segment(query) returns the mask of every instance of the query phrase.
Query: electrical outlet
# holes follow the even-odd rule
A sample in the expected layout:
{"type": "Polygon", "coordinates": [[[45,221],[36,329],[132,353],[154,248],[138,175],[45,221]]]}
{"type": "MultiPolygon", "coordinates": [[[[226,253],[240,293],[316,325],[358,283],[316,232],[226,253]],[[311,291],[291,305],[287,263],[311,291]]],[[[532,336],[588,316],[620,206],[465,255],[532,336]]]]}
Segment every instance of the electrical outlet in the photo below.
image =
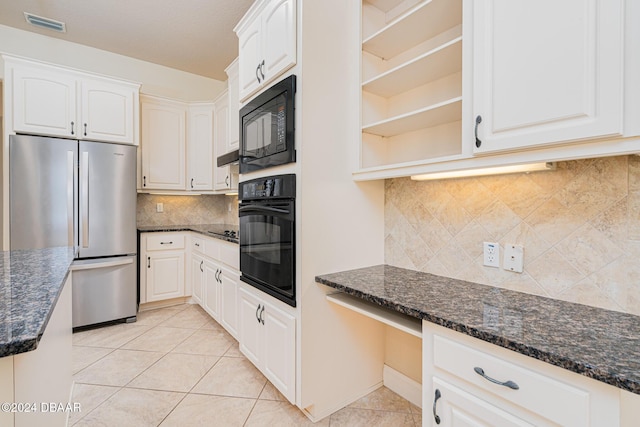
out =
{"type": "Polygon", "coordinates": [[[156,207],[156,211],[159,213],[162,213],[163,211],[163,203],[157,203],[156,207]]]}
{"type": "Polygon", "coordinates": [[[483,242],[483,250],[484,260],[483,262],[484,266],[494,267],[499,268],[499,244],[491,242],[483,242]]]}

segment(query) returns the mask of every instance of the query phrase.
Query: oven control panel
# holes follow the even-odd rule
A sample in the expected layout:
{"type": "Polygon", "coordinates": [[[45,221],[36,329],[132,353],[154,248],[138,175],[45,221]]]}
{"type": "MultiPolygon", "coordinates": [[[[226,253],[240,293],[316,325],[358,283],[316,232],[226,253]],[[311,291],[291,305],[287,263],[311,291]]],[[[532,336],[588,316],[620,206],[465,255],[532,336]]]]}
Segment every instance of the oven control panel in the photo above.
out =
{"type": "Polygon", "coordinates": [[[291,199],[295,198],[295,174],[287,174],[260,178],[239,183],[239,200],[254,200],[280,198],[284,198],[291,199]]]}

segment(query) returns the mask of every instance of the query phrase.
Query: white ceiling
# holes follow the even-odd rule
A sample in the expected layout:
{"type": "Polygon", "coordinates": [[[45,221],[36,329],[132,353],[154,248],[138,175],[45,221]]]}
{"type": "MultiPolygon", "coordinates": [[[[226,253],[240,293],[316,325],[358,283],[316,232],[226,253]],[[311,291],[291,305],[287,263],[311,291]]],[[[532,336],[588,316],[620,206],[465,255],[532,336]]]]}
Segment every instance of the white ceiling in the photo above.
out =
{"type": "Polygon", "coordinates": [[[233,28],[255,0],[29,0],[0,0],[0,24],[89,46],[219,80],[227,80],[223,69],[238,55],[238,43],[233,28]],[[32,26],[25,21],[24,12],[64,22],[67,32],[61,33],[32,26]]]}

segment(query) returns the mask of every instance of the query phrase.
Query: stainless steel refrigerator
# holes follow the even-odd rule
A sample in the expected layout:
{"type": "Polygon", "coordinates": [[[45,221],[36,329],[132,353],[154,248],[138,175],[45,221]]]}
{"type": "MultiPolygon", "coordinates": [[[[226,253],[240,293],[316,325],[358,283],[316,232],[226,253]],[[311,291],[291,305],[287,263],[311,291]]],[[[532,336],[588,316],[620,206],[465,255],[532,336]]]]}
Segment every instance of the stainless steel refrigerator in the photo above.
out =
{"type": "Polygon", "coordinates": [[[72,265],[73,301],[73,328],[121,319],[135,320],[137,311],[137,260],[136,207],[136,146],[21,135],[10,136],[10,245],[12,250],[64,246],[76,247],[77,258],[72,265]]]}

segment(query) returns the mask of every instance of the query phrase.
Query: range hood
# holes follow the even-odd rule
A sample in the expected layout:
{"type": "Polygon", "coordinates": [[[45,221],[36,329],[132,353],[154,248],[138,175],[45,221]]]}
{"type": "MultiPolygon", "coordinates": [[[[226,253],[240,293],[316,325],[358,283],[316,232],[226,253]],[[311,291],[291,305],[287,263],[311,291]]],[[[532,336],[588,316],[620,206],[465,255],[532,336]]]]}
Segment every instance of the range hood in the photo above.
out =
{"type": "Polygon", "coordinates": [[[217,166],[219,167],[232,164],[238,164],[239,160],[239,150],[235,150],[230,152],[229,152],[217,157],[217,166]]]}

